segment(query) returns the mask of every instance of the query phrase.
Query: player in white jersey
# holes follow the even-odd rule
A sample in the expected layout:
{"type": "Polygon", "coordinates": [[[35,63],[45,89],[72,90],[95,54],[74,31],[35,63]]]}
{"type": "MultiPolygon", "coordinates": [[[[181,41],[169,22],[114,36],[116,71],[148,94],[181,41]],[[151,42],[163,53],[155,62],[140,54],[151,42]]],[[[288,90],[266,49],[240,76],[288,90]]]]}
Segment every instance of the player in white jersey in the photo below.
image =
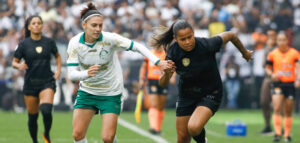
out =
{"type": "Polygon", "coordinates": [[[123,81],[122,70],[117,55],[117,51],[121,51],[130,50],[139,52],[146,57],[153,63],[154,63],[163,71],[174,68],[174,63],[170,61],[161,61],[155,56],[145,47],[138,43],[132,41],[117,34],[102,31],[103,17],[101,13],[97,11],[96,7],[92,3],[88,3],[88,6],[81,11],[82,26],[85,31],[76,35],[70,40],[67,52],[68,56],[67,62],[68,66],[68,75],[71,80],[79,80],[80,83],[74,107],[73,122],[73,133],[74,143],[87,143],[86,134],[89,124],[94,114],[100,111],[102,119],[102,139],[104,143],[112,143],[116,132],[118,115],[120,114],[121,106],[121,97],[123,89],[123,81]]]}

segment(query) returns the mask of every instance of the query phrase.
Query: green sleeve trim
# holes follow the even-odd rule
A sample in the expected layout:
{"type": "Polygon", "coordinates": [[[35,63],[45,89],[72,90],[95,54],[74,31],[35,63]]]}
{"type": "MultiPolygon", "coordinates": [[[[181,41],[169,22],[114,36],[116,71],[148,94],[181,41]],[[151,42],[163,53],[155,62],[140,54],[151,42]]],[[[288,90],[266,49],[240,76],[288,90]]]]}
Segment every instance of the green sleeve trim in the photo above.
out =
{"type": "Polygon", "coordinates": [[[131,44],[128,50],[132,50],[134,43],[135,42],[131,41],[131,44]]]}
{"type": "Polygon", "coordinates": [[[71,63],[67,64],[67,66],[79,66],[79,64],[77,63],[71,63]]]}
{"type": "Polygon", "coordinates": [[[155,65],[159,65],[157,64],[161,61],[159,60],[155,63],[155,65]]]}

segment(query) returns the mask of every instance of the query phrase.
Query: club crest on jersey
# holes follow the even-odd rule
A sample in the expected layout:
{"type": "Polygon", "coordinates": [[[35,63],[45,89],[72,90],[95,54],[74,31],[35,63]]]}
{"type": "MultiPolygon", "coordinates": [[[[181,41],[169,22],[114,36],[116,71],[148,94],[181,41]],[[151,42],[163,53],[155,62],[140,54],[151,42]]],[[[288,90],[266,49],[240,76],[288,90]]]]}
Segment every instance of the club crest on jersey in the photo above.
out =
{"type": "Polygon", "coordinates": [[[106,50],[101,50],[99,54],[99,55],[101,59],[105,59],[108,55],[108,51],[106,50]]]}
{"type": "Polygon", "coordinates": [[[39,55],[42,51],[42,48],[43,47],[39,46],[35,48],[36,51],[39,55]]]}
{"type": "Polygon", "coordinates": [[[190,59],[188,58],[184,58],[182,59],[182,63],[186,68],[190,63],[190,59]]]}

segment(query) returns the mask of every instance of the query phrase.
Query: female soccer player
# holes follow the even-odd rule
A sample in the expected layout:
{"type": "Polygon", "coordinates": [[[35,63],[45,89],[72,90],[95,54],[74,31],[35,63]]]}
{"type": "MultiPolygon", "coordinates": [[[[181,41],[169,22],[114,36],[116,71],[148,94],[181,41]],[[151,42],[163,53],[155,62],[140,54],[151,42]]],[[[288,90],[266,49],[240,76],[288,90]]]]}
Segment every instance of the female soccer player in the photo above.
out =
{"type": "Polygon", "coordinates": [[[288,40],[287,36],[284,32],[280,32],[277,36],[277,48],[276,48],[268,54],[266,69],[266,75],[272,79],[272,91],[273,113],[273,121],[275,133],[273,140],[275,142],[280,142],[281,138],[281,129],[282,117],[281,112],[282,107],[284,107],[284,136],[285,142],[291,142],[290,134],[292,125],[292,113],[294,105],[295,87],[300,88],[300,67],[299,62],[300,56],[299,52],[295,49],[288,46],[288,40]],[[297,76],[295,73],[295,68],[297,72],[297,76]]]}
{"type": "Polygon", "coordinates": [[[117,51],[126,50],[138,51],[150,60],[151,62],[160,67],[161,70],[165,70],[170,68],[174,68],[171,61],[161,61],[155,56],[145,47],[138,43],[132,41],[117,34],[102,31],[102,28],[104,19],[102,15],[92,3],[88,3],[87,8],[84,8],[81,12],[82,25],[84,32],[78,34],[70,40],[67,52],[68,56],[67,62],[68,66],[68,75],[71,80],[80,80],[78,94],[74,107],[73,122],[73,137],[75,143],[87,143],[86,134],[90,122],[95,113],[100,112],[102,119],[102,139],[104,143],[112,143],[116,132],[118,115],[120,114],[121,107],[121,98],[123,87],[123,79],[121,67],[117,55],[117,51]]]}
{"type": "MultiPolygon", "coordinates": [[[[153,134],[160,135],[164,116],[164,107],[166,100],[166,96],[168,93],[168,87],[162,87],[158,85],[158,81],[161,75],[160,69],[155,65],[150,62],[146,57],[145,60],[142,65],[140,69],[140,73],[139,84],[141,88],[146,82],[147,84],[149,95],[148,97],[150,105],[148,112],[148,116],[150,127],[149,131],[153,134]],[[146,72],[147,74],[147,79],[146,76],[146,72]]],[[[164,60],[166,55],[164,50],[162,46],[158,47],[154,47],[151,51],[154,55],[158,57],[162,60],[164,60]]],[[[171,80],[174,85],[175,82],[175,75],[171,80]]]]}
{"type": "Polygon", "coordinates": [[[37,131],[38,127],[37,122],[39,110],[42,112],[45,130],[43,136],[46,143],[50,143],[50,131],[52,123],[52,114],[53,100],[56,87],[55,80],[58,80],[60,78],[61,68],[61,58],[56,46],[54,40],[42,36],[43,21],[42,21],[41,17],[35,15],[28,18],[25,23],[25,39],[19,43],[14,55],[12,66],[17,69],[26,71],[24,85],[23,90],[25,102],[27,109],[29,118],[28,122],[28,126],[31,137],[34,143],[38,143],[37,136],[37,131]],[[56,60],[57,68],[55,74],[51,71],[50,62],[52,54],[56,60]]]}
{"type": "Polygon", "coordinates": [[[222,97],[222,82],[219,73],[215,56],[216,52],[218,52],[223,45],[230,41],[235,45],[242,55],[247,61],[251,59],[252,51],[245,49],[243,45],[235,33],[231,32],[225,32],[211,38],[202,38],[194,37],[194,31],[190,24],[184,20],[178,20],[172,24],[172,26],[168,28],[161,27],[162,32],[155,35],[154,34],[152,46],[164,46],[167,53],[166,59],[174,62],[176,68],[165,70],[162,76],[159,80],[159,84],[163,86],[167,85],[174,71],[180,76],[178,85],[179,93],[179,97],[177,101],[176,115],[177,141],[179,143],[189,143],[192,136],[197,143],[205,143],[205,131],[204,127],[207,122],[214,114],[218,110],[222,97]],[[173,44],[173,39],[175,40],[173,44]]]}

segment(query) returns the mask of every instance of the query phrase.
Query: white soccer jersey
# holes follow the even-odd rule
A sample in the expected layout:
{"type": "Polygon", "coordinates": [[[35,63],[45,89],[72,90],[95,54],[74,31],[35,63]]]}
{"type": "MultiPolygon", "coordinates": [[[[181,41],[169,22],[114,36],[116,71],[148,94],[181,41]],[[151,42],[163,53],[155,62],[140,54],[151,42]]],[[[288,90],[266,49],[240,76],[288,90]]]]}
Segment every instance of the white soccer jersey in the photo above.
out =
{"type": "MultiPolygon", "coordinates": [[[[80,81],[79,89],[94,95],[103,96],[113,96],[121,94],[123,90],[123,78],[122,71],[117,55],[116,51],[127,50],[132,50],[133,48],[134,42],[117,34],[102,31],[101,35],[100,35],[98,40],[92,45],[87,45],[84,41],[84,33],[78,34],[70,40],[67,51],[68,55],[67,63],[68,67],[73,66],[79,66],[81,72],[86,70],[93,65],[101,65],[101,66],[96,76],[92,77],[88,77],[80,81]]],[[[158,62],[156,58],[150,56],[151,60],[158,62]]]]}

